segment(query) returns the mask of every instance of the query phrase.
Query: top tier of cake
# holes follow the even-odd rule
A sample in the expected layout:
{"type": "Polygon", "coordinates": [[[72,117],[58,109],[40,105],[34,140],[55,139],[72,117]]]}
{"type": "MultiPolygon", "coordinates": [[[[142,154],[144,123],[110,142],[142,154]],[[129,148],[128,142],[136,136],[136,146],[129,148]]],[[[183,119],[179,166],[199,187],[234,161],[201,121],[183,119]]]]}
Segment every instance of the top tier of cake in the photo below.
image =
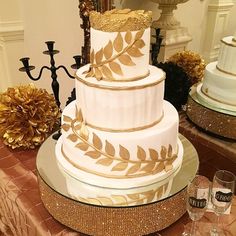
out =
{"type": "Polygon", "coordinates": [[[99,80],[120,81],[129,81],[141,79],[149,75],[149,67],[150,35],[150,27],[152,19],[151,12],[139,11],[132,11],[128,8],[123,10],[112,10],[104,13],[92,12],[90,14],[91,30],[90,38],[91,37],[90,69],[87,73],[87,77],[95,77],[99,80]]]}
{"type": "Polygon", "coordinates": [[[222,39],[221,42],[220,50],[218,60],[217,66],[216,66],[219,71],[232,75],[235,75],[236,77],[236,41],[234,37],[233,36],[229,36],[222,39]]]}

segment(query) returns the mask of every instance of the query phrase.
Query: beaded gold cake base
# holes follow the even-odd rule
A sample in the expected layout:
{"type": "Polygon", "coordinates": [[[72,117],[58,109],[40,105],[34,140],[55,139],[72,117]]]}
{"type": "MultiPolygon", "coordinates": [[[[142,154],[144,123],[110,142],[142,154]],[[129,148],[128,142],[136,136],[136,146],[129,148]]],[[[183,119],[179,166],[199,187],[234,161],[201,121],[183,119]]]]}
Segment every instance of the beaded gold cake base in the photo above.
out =
{"type": "Polygon", "coordinates": [[[236,116],[231,115],[219,112],[211,109],[197,102],[190,96],[189,95],[187,106],[187,115],[191,121],[197,125],[205,130],[210,132],[221,136],[224,137],[232,139],[236,139],[236,116]]]}
{"type": "Polygon", "coordinates": [[[186,195],[186,188],[170,198],[150,204],[131,207],[103,207],[85,204],[77,201],[72,200],[56,192],[45,183],[39,175],[39,184],[42,201],[49,212],[54,218],[63,224],[77,231],[90,235],[94,235],[109,236],[114,235],[119,236],[133,236],[144,235],[158,231],[159,231],[167,227],[176,221],[185,213],[186,195]]]}

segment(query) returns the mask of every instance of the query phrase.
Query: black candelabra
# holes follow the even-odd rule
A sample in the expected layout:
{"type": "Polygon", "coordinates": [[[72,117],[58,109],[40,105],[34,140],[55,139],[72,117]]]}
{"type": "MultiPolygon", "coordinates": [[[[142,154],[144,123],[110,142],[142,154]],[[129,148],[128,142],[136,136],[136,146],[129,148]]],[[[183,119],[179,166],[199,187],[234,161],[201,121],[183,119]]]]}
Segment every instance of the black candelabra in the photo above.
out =
{"type": "MultiPolygon", "coordinates": [[[[59,53],[59,51],[54,49],[54,41],[48,41],[44,43],[46,43],[48,50],[47,50],[42,53],[50,56],[50,67],[46,66],[41,67],[38,77],[33,77],[31,73],[31,70],[35,69],[35,66],[29,65],[29,61],[30,59],[29,57],[21,58],[20,60],[23,64],[23,66],[19,70],[23,72],[26,72],[28,76],[31,80],[36,81],[40,79],[42,75],[43,70],[46,69],[50,71],[51,71],[51,78],[52,80],[51,85],[56,103],[60,111],[60,105],[61,105],[59,97],[59,84],[57,80],[57,70],[62,69],[63,69],[68,76],[69,78],[74,79],[74,76],[71,75],[65,66],[62,65],[58,66],[55,65],[54,55],[59,53]]],[[[77,69],[81,67],[81,60],[82,56],[78,55],[77,55],[73,57],[76,63],[70,66],[74,69],[77,69]]],[[[75,99],[75,88],[74,88],[71,93],[71,97],[68,98],[67,104],[70,102],[75,99]]],[[[58,133],[54,134],[52,138],[57,139],[61,136],[60,129],[59,129],[58,133]]]]}
{"type": "Polygon", "coordinates": [[[152,43],[151,46],[151,56],[152,64],[156,66],[158,65],[158,60],[157,60],[159,52],[160,52],[160,49],[163,38],[160,34],[160,30],[162,29],[158,28],[156,29],[155,30],[155,35],[153,35],[151,36],[155,38],[155,43],[152,43]]]}
{"type": "MultiPolygon", "coordinates": [[[[51,71],[51,78],[52,80],[51,85],[56,102],[60,110],[60,108],[59,91],[59,84],[57,80],[57,70],[62,69],[63,69],[68,76],[69,78],[74,79],[74,76],[71,75],[65,66],[62,65],[58,66],[55,65],[54,55],[59,53],[59,51],[54,49],[54,41],[48,41],[44,43],[46,43],[48,50],[47,50],[42,53],[50,56],[50,67],[46,66],[43,66],[40,70],[38,77],[33,77],[31,73],[31,70],[35,69],[35,66],[29,65],[29,62],[30,58],[28,57],[22,58],[19,60],[23,63],[23,67],[19,69],[20,71],[25,72],[26,72],[28,76],[31,80],[36,81],[40,79],[42,75],[43,70],[46,69],[50,71],[51,71]]],[[[76,63],[71,66],[74,70],[80,68],[81,64],[81,58],[83,58],[79,55],[77,55],[73,57],[76,63]]],[[[74,94],[73,90],[71,94],[74,94]]]]}

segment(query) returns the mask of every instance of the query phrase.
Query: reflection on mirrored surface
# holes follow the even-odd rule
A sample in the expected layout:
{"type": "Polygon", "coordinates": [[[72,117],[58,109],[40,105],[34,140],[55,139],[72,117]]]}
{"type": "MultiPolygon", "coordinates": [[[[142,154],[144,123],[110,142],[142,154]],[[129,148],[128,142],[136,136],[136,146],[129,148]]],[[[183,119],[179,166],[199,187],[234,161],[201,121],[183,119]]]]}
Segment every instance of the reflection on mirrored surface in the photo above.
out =
{"type": "Polygon", "coordinates": [[[104,188],[91,185],[81,182],[64,172],[57,163],[54,152],[56,141],[49,137],[39,150],[37,158],[37,169],[40,176],[45,182],[50,187],[55,191],[69,198],[77,201],[94,205],[110,206],[115,207],[136,206],[156,202],[172,196],[185,188],[189,180],[193,178],[197,172],[199,163],[197,152],[188,140],[181,135],[180,134],[180,139],[182,142],[184,149],[184,154],[182,166],[168,178],[156,183],[143,187],[126,189],[104,188]]]}
{"type": "Polygon", "coordinates": [[[194,101],[199,104],[205,107],[215,111],[229,115],[231,115],[236,116],[236,111],[233,111],[233,109],[229,108],[228,107],[226,104],[222,103],[220,103],[211,99],[211,103],[208,103],[204,98],[204,94],[201,93],[201,85],[200,83],[197,87],[195,86],[192,87],[191,90],[190,94],[189,94],[194,101]]]}

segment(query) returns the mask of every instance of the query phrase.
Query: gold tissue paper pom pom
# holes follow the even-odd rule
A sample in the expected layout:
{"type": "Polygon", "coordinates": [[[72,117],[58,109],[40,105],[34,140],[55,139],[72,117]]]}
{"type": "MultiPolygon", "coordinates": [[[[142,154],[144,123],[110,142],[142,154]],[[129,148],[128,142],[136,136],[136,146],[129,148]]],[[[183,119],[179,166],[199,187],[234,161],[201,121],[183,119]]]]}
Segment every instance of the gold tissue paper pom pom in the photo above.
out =
{"type": "Polygon", "coordinates": [[[201,81],[204,75],[204,73],[206,65],[204,61],[199,54],[195,53],[191,51],[181,51],[183,52],[179,52],[171,56],[168,60],[168,61],[173,63],[177,65],[183,69],[185,73],[189,76],[192,85],[201,81]]]}
{"type": "Polygon", "coordinates": [[[20,86],[12,88],[8,88],[6,92],[0,94],[0,135],[4,143],[9,146],[13,149],[17,148],[32,149],[41,144],[54,130],[59,124],[60,111],[56,104],[54,97],[48,93],[45,89],[40,89],[36,88],[32,83],[28,85],[20,86]]]}

